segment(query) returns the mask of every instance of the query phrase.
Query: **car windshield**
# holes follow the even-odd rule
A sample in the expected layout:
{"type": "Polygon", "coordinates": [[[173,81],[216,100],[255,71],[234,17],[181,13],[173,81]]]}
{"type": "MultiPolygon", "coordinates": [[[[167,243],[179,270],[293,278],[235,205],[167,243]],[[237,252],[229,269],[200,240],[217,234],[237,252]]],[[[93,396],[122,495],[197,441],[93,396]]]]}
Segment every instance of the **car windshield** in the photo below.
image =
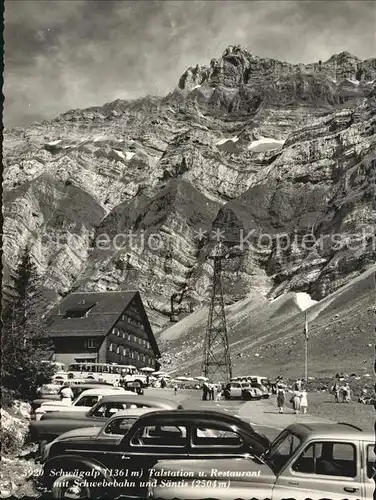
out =
{"type": "Polygon", "coordinates": [[[302,443],[302,441],[300,437],[288,430],[285,430],[280,433],[270,446],[263,458],[272,468],[277,475],[286,464],[290,457],[294,454],[297,449],[302,443]]]}

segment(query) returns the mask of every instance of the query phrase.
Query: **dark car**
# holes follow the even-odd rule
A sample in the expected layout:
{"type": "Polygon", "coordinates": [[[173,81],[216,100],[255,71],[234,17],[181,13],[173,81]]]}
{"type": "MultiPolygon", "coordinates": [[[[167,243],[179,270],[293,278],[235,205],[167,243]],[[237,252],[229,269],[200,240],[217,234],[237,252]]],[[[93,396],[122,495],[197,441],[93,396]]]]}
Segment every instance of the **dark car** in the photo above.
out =
{"type": "Polygon", "coordinates": [[[110,498],[122,495],[143,498],[147,498],[148,480],[154,465],[160,460],[212,459],[253,457],[256,461],[267,449],[270,443],[267,437],[255,431],[250,425],[239,418],[225,413],[207,410],[163,410],[143,415],[138,418],[123,438],[113,441],[99,441],[88,437],[80,439],[64,439],[51,444],[49,448],[49,459],[44,465],[41,485],[56,498],[63,498],[73,494],[78,498],[97,498],[105,493],[110,498]]]}
{"type": "Polygon", "coordinates": [[[88,439],[95,440],[99,443],[112,441],[114,442],[119,441],[119,438],[127,433],[134,423],[141,415],[155,411],[159,411],[159,408],[131,408],[126,410],[119,410],[100,427],[88,427],[75,429],[62,434],[50,443],[45,446],[41,458],[41,463],[46,462],[49,458],[49,451],[52,446],[67,440],[72,444],[73,440],[76,444],[78,443],[87,441],[88,439]]]}
{"type": "Polygon", "coordinates": [[[72,412],[68,411],[54,412],[44,414],[39,421],[32,421],[29,426],[29,441],[40,444],[38,456],[42,453],[42,449],[46,444],[65,432],[80,428],[89,427],[101,427],[116,411],[131,408],[149,408],[172,409],[182,408],[178,401],[172,401],[162,398],[123,394],[120,391],[119,394],[109,395],[102,397],[88,412],[72,412]]]}

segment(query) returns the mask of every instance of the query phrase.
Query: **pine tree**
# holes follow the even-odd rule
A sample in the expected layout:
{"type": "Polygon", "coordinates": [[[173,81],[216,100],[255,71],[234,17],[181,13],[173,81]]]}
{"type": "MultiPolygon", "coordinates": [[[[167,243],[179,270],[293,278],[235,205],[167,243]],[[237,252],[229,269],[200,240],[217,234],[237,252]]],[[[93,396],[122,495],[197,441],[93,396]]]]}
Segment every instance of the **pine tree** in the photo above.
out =
{"type": "Polygon", "coordinates": [[[50,357],[52,353],[51,345],[47,335],[47,326],[43,314],[42,292],[35,267],[31,260],[29,249],[26,249],[22,256],[13,278],[13,284],[16,296],[3,315],[1,381],[3,389],[3,400],[5,404],[15,399],[31,400],[36,396],[37,388],[51,378],[53,370],[51,366],[42,362],[50,357]]]}

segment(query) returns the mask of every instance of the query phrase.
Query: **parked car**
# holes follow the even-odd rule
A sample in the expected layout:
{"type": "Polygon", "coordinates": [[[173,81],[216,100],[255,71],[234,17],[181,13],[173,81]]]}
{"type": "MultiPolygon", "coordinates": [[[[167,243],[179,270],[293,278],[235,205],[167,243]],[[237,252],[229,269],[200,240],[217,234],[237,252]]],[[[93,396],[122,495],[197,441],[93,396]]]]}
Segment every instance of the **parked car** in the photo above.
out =
{"type": "Polygon", "coordinates": [[[48,401],[43,403],[40,407],[35,410],[35,419],[39,421],[44,413],[51,412],[65,411],[68,407],[70,411],[78,411],[83,412],[87,411],[98,402],[98,400],[104,396],[122,391],[122,392],[130,395],[134,395],[134,393],[130,391],[126,391],[120,387],[107,387],[102,386],[101,388],[96,388],[83,391],[76,399],[66,402],[62,400],[60,401],[48,401]]]}
{"type": "Polygon", "coordinates": [[[243,383],[245,384],[242,384],[241,396],[243,400],[259,400],[269,396],[269,393],[266,397],[265,395],[261,389],[262,388],[252,386],[252,384],[247,383],[243,383]]]}
{"type": "Polygon", "coordinates": [[[145,393],[144,392],[142,384],[138,381],[126,381],[122,383],[120,381],[120,386],[121,386],[125,389],[141,395],[145,393]]]}
{"type": "MultiPolygon", "coordinates": [[[[141,407],[137,407],[117,411],[111,418],[100,422],[100,427],[93,426],[89,427],[78,427],[73,430],[65,432],[58,436],[44,447],[41,456],[41,462],[44,463],[50,458],[50,449],[54,445],[54,453],[58,453],[59,444],[68,441],[71,443],[74,442],[79,445],[88,441],[95,440],[98,444],[116,442],[119,440],[119,436],[124,436],[140,416],[155,411],[159,411],[159,408],[141,407]]],[[[75,422],[80,423],[80,421],[75,422]]]]}
{"type": "Polygon", "coordinates": [[[199,461],[189,460],[177,462],[161,460],[153,466],[154,482],[149,485],[148,497],[161,499],[200,500],[204,498],[214,498],[220,500],[232,500],[236,498],[268,498],[272,500],[280,500],[284,498],[293,498],[297,500],[330,498],[331,500],[372,499],[374,487],[374,466],[375,462],[374,443],[374,434],[348,424],[334,424],[310,423],[291,425],[281,432],[264,454],[260,456],[260,464],[246,456],[221,460],[214,458],[199,461]],[[182,489],[178,482],[183,479],[185,483],[182,489]],[[191,472],[188,478],[184,475],[184,471],[191,472]]]}
{"type": "Polygon", "coordinates": [[[229,382],[225,387],[223,394],[225,399],[229,400],[234,399],[241,399],[258,400],[262,398],[262,394],[261,391],[251,387],[249,383],[243,382],[244,383],[238,382],[229,382]]]}
{"type": "Polygon", "coordinates": [[[37,421],[32,421],[29,426],[29,441],[40,444],[38,456],[40,456],[45,445],[63,433],[76,429],[87,427],[102,427],[114,413],[121,410],[140,408],[177,409],[183,407],[176,401],[171,401],[167,399],[152,397],[139,396],[134,394],[130,395],[127,393],[122,392],[117,394],[105,395],[87,412],[78,412],[66,411],[46,413],[37,421]]]}
{"type": "Polygon", "coordinates": [[[78,498],[96,498],[104,494],[110,498],[122,495],[146,498],[148,483],[148,474],[158,460],[171,459],[177,464],[188,459],[210,460],[246,457],[249,462],[253,455],[259,467],[263,464],[257,457],[265,452],[270,444],[267,437],[255,431],[250,425],[239,418],[225,413],[207,410],[162,410],[140,416],[122,439],[106,442],[89,439],[78,442],[72,437],[50,445],[48,452],[49,458],[44,465],[41,483],[54,499],[67,497],[74,492],[78,498]],[[95,477],[95,481],[85,481],[85,477],[95,477]]]}
{"type": "MultiPolygon", "coordinates": [[[[38,408],[44,403],[51,401],[61,401],[60,392],[64,386],[60,385],[52,384],[47,384],[41,387],[39,393],[40,397],[32,401],[31,405],[33,414],[37,408],[38,408]]],[[[112,388],[113,386],[106,383],[100,382],[83,380],[79,379],[77,382],[77,379],[67,381],[69,384],[76,399],[84,390],[97,388],[101,388],[104,386],[107,388],[112,388]]]]}

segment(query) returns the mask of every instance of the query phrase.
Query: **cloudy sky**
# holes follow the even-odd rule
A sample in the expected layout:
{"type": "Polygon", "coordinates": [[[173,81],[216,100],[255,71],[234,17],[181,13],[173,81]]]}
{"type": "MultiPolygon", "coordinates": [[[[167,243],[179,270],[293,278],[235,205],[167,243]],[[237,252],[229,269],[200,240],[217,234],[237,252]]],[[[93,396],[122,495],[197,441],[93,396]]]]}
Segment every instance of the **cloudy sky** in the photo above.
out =
{"type": "Polygon", "coordinates": [[[291,62],[309,62],[328,59],[332,54],[346,50],[364,59],[376,56],[375,35],[376,5],[373,1],[309,0],[288,1],[278,0],[255,1],[185,0],[116,0],[5,0],[5,126],[25,126],[33,122],[51,118],[69,109],[100,105],[118,98],[135,98],[146,94],[165,95],[176,86],[180,76],[188,66],[207,63],[214,57],[220,57],[227,45],[241,44],[255,55],[271,57],[291,62]]]}

